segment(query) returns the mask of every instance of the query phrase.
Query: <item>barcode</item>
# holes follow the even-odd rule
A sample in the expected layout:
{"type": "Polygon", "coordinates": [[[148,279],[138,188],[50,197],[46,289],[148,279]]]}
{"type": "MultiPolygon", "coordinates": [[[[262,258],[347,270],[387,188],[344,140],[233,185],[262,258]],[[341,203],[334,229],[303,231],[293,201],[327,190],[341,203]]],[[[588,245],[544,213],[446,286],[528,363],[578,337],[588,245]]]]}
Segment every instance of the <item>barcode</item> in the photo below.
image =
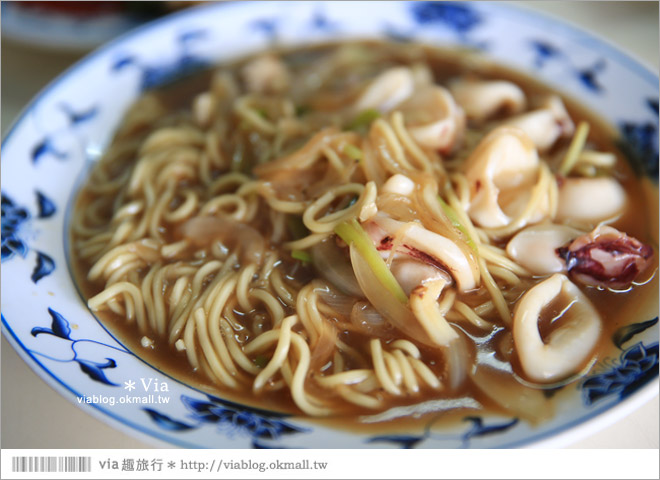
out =
{"type": "Polygon", "coordinates": [[[16,456],[12,458],[12,472],[91,472],[91,457],[79,456],[62,456],[58,457],[54,456],[16,456]]]}

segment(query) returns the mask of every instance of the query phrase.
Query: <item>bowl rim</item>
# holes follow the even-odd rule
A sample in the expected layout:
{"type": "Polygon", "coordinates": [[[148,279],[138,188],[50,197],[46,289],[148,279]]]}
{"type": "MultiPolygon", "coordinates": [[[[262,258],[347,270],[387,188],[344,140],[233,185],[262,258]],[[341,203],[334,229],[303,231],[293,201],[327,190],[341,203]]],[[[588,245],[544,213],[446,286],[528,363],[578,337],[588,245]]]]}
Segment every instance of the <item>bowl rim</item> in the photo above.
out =
{"type": "Polygon", "coordinates": [[[578,35],[588,40],[593,44],[600,44],[608,49],[608,54],[615,54],[616,59],[623,65],[628,67],[632,67],[632,71],[640,74],[652,85],[657,85],[659,75],[651,65],[645,60],[623,47],[619,46],[615,43],[601,34],[594,31],[588,28],[579,26],[571,19],[564,19],[558,15],[550,12],[532,10],[527,4],[527,2],[517,2],[517,6],[510,3],[493,2],[518,14],[539,17],[548,25],[557,28],[573,35],[578,35]]]}

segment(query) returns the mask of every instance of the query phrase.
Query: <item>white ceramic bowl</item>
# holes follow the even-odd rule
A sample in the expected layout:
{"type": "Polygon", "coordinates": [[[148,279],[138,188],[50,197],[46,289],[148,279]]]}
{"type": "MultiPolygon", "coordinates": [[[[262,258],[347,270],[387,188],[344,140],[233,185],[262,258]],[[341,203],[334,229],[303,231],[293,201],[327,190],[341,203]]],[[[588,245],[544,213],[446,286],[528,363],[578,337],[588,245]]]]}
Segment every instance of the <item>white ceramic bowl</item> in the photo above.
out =
{"type": "Polygon", "coordinates": [[[486,2],[381,2],[376,9],[371,2],[278,2],[238,3],[211,4],[153,22],[114,41],[84,59],[48,86],[25,110],[2,143],[2,332],[28,364],[43,378],[74,403],[166,443],[187,447],[310,447],[373,448],[378,447],[479,448],[551,445],[575,431],[591,432],[607,418],[618,419],[657,393],[658,361],[657,297],[639,309],[638,328],[619,344],[620,357],[603,359],[588,378],[574,386],[569,399],[561,403],[553,420],[536,427],[510,417],[472,417],[452,431],[358,434],[322,427],[309,420],[254,409],[209,396],[158,371],[129,352],[90,313],[72,281],[68,266],[66,233],[69,208],[86,167],[99,157],[129,104],[143,91],[185,71],[269,47],[272,42],[291,45],[344,38],[384,37],[451,46],[477,47],[494,60],[539,77],[607,119],[618,131],[641,173],[658,181],[658,77],[610,45],[562,23],[529,12],[486,2]],[[144,404],[128,403],[136,395],[124,389],[132,383],[142,390],[141,379],[153,379],[148,393],[169,398],[160,405],[153,396],[144,404]]]}

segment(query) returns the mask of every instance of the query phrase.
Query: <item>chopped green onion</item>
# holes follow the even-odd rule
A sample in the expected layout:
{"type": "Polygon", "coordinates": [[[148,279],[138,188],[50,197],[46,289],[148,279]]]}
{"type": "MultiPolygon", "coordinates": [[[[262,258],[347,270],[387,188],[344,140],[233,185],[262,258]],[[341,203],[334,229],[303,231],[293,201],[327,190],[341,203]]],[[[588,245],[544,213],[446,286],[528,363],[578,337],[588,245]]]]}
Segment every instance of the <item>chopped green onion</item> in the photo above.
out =
{"type": "Polygon", "coordinates": [[[291,255],[294,259],[302,261],[304,263],[311,263],[312,261],[312,257],[310,253],[306,251],[302,250],[292,250],[291,255]]]}
{"type": "Polygon", "coordinates": [[[439,196],[438,197],[439,201],[443,211],[448,218],[452,224],[452,226],[459,230],[463,235],[467,244],[474,252],[478,252],[477,246],[465,227],[463,225],[454,209],[448,204],[439,196]]]}
{"type": "Polygon", "coordinates": [[[259,368],[265,368],[269,361],[268,357],[264,355],[257,355],[253,361],[255,365],[259,368]]]}
{"type": "Polygon", "coordinates": [[[335,227],[335,233],[346,243],[354,246],[370,267],[374,274],[386,289],[387,291],[404,304],[408,303],[408,298],[385,262],[382,258],[368,235],[355,218],[351,220],[341,223],[335,227]]]}
{"type": "Polygon", "coordinates": [[[362,128],[367,127],[375,120],[380,117],[380,112],[375,109],[368,109],[359,113],[347,127],[351,130],[356,130],[362,128]]]}
{"type": "Polygon", "coordinates": [[[559,167],[559,173],[565,176],[569,174],[574,167],[586,142],[589,132],[590,127],[587,122],[581,121],[578,126],[576,131],[570,144],[568,150],[559,167]]]}
{"type": "Polygon", "coordinates": [[[363,153],[362,150],[354,145],[350,144],[345,144],[343,148],[343,153],[345,153],[348,157],[352,159],[352,160],[361,161],[363,157],[363,153]]]}
{"type": "Polygon", "coordinates": [[[268,113],[263,109],[257,109],[255,110],[258,114],[258,115],[265,119],[268,119],[268,113]]]}

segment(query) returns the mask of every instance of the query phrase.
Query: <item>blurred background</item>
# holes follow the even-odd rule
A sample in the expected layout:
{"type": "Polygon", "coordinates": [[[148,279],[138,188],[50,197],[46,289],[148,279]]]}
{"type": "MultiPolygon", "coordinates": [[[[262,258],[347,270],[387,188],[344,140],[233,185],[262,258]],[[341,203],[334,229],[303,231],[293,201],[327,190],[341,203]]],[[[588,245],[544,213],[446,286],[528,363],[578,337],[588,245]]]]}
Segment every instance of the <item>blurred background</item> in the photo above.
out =
{"type": "MultiPolygon", "coordinates": [[[[34,2],[2,2],[2,113],[1,122],[3,135],[22,107],[43,87],[66,68],[98,46],[112,38],[145,22],[180,9],[187,8],[203,2],[169,1],[161,2],[135,1],[62,2],[38,1],[34,2]]],[[[593,32],[632,54],[656,71],[658,70],[658,1],[510,1],[505,3],[520,6],[559,17],[593,32]]]]}
{"type": "MultiPolygon", "coordinates": [[[[100,2],[2,2],[1,23],[1,127],[3,137],[23,107],[45,86],[59,74],[93,49],[129,29],[166,14],[201,2],[100,2]]],[[[1,350],[1,448],[150,448],[154,444],[140,441],[94,418],[62,397],[32,372],[3,338],[1,350]]],[[[592,32],[632,55],[657,73],[659,62],[659,13],[657,1],[640,2],[620,1],[513,1],[508,3],[549,14],[592,32]]],[[[658,396],[634,413],[602,431],[574,444],[571,448],[658,448],[658,396]]]]}

